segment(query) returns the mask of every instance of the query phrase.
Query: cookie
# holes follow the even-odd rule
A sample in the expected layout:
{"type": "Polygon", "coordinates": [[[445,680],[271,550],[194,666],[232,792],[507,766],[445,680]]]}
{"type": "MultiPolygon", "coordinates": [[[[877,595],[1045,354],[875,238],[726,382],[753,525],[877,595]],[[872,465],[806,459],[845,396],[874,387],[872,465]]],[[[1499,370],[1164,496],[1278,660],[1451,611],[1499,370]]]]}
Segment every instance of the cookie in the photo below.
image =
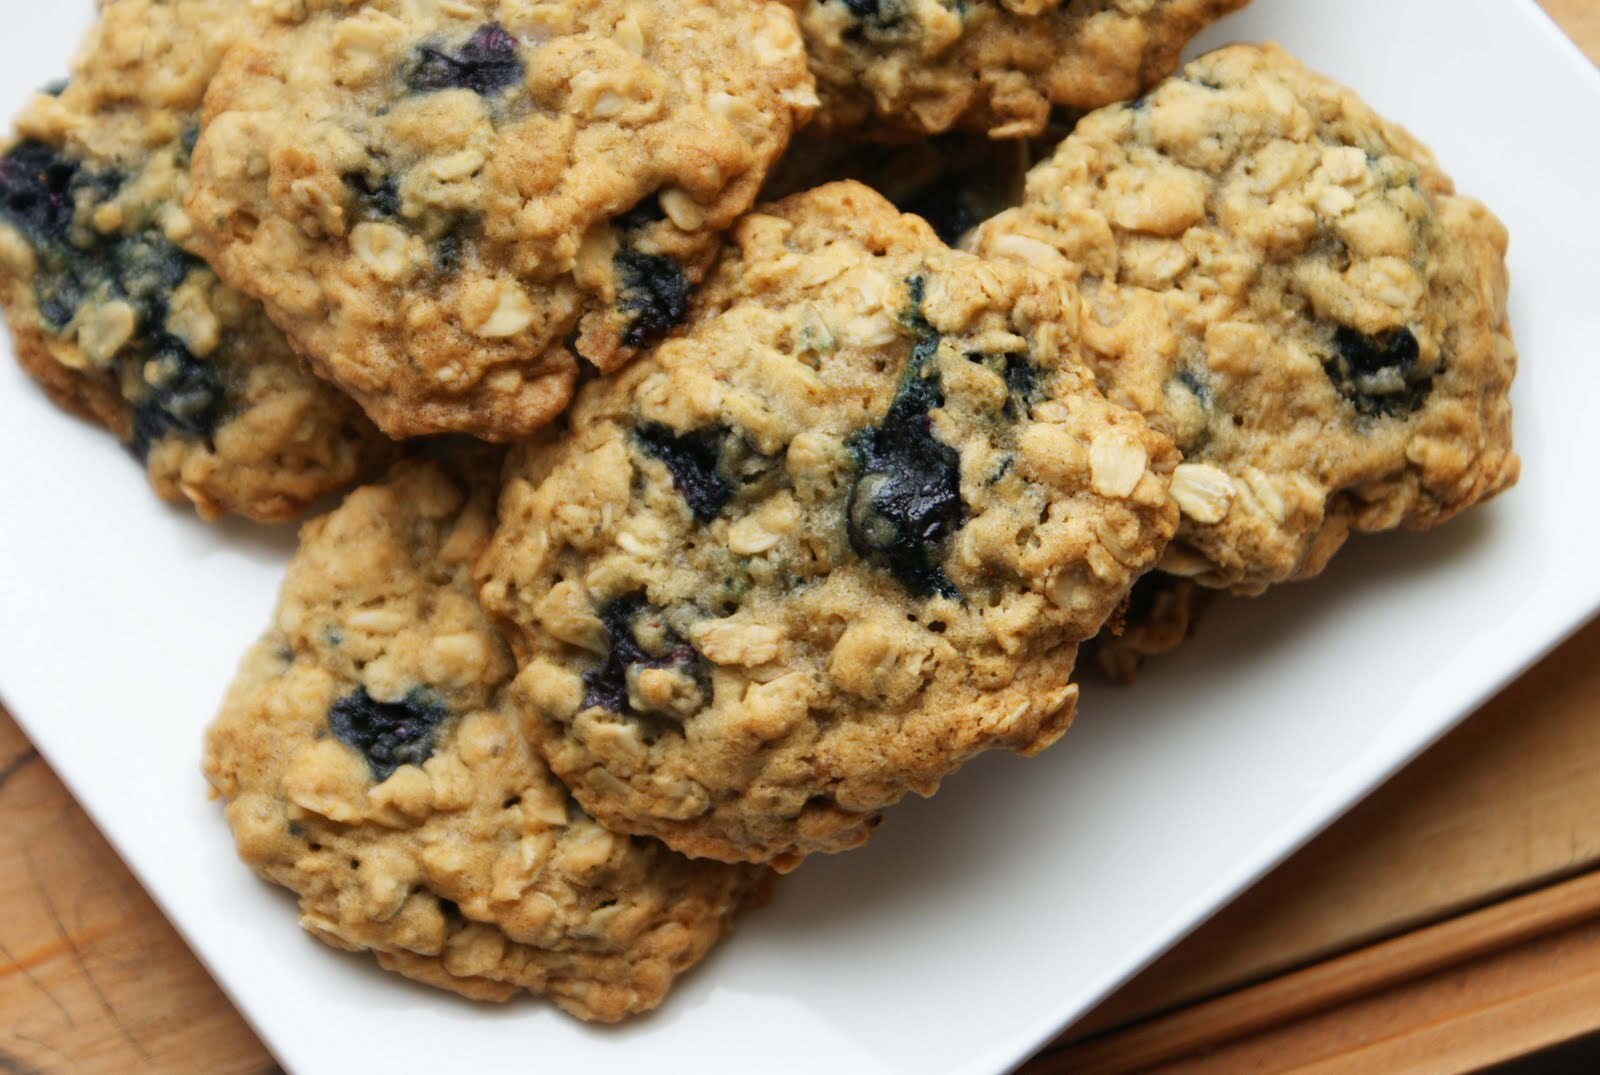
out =
{"type": "Polygon", "coordinates": [[[964,128],[1002,139],[1034,136],[1046,128],[1052,108],[1085,111],[1132,98],[1174,70],[1185,44],[1210,23],[1245,4],[1248,0],[786,0],[798,16],[823,104],[816,119],[818,128],[888,141],[964,128]]]}
{"type": "Polygon", "coordinates": [[[115,0],[103,9],[63,90],[33,97],[18,121],[18,139],[0,157],[0,298],[20,362],[58,403],[111,429],[144,464],[153,488],[166,500],[189,501],[206,519],[231,512],[268,522],[292,517],[321,495],[348,483],[389,451],[382,438],[347,397],[313,377],[255,303],[222,285],[193,252],[191,230],[181,205],[201,95],[226,46],[243,24],[244,5],[233,0],[115,0]]]}
{"type": "Polygon", "coordinates": [[[1171,483],[1184,520],[1161,568],[1207,587],[1253,594],[1272,584],[1316,574],[1352,532],[1431,527],[1509,487],[1518,477],[1508,393],[1518,362],[1506,316],[1506,230],[1482,204],[1458,194],[1426,148],[1348,91],[1308,71],[1276,47],[1237,46],[1206,55],[1141,101],[1092,113],[1028,179],[1025,202],[979,228],[972,246],[988,256],[1016,258],[1081,288],[1088,307],[1081,336],[1103,391],[1174,437],[1185,456],[1171,483]]]}
{"type": "Polygon", "coordinates": [[[686,860],[651,840],[612,835],[579,809],[526,744],[507,696],[513,660],[477,603],[470,567],[493,531],[497,459],[484,454],[400,463],[384,482],[353,491],[337,510],[306,525],[270,629],[247,657],[206,740],[205,773],[223,799],[242,859],[262,876],[297,893],[303,928],[337,948],[372,951],[388,969],[473,998],[504,1000],[523,990],[542,993],[579,1018],[611,1022],[658,1005],[674,980],[727,932],[738,909],[764,889],[765,870],[686,860]]]}
{"type": "Polygon", "coordinates": [[[1078,297],[1019,266],[993,265],[943,246],[922,219],[902,214],[866,187],[846,181],[793,197],[742,219],[683,333],[578,397],[565,438],[513,457],[501,503],[501,525],[483,564],[485,604],[509,625],[522,669],[516,684],[537,748],[582,805],[610,828],[656,836],[691,855],[793,868],[807,853],[847,849],[865,841],[883,809],[913,790],[928,796],[948,773],[985,748],[1037,753],[1066,730],[1078,690],[1069,681],[1078,642],[1092,636],[1162,549],[1177,521],[1166,490],[1176,451],[1135,415],[1105,402],[1074,354],[1078,297]]]}
{"type": "Polygon", "coordinates": [[[792,15],[779,4],[754,0],[560,0],[532,5],[515,0],[375,0],[355,6],[325,0],[275,7],[253,42],[232,52],[208,95],[189,206],[221,277],[263,301],[276,322],[393,437],[457,431],[503,442],[523,436],[550,421],[570,400],[577,371],[573,350],[602,370],[612,370],[678,325],[726,227],[753,202],[768,169],[814,106],[815,95],[792,15]]]}

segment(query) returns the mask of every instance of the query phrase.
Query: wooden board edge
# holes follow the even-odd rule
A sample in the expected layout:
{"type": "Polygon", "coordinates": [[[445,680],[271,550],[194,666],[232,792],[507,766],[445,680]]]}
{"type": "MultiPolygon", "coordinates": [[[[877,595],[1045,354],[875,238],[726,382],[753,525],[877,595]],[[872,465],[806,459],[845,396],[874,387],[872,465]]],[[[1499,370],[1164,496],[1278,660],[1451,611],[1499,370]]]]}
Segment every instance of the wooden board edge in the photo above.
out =
{"type": "MultiPolygon", "coordinates": [[[[1093,1075],[1150,1070],[1208,1052],[1212,1055],[1204,1067],[1185,1065],[1185,1071],[1227,1071],[1218,1050],[1242,1040],[1292,1028],[1298,1020],[1334,1020],[1342,1012],[1357,1013],[1363,1001],[1416,983],[1449,986],[1470,965],[1492,978],[1497,964],[1508,966],[1536,946],[1559,949],[1571,966],[1543,981],[1500,982],[1510,993],[1496,997],[1463,991],[1458,1011],[1418,1013],[1427,1023],[1386,1035],[1390,1043],[1453,1041],[1450,1026],[1460,1035],[1477,1026],[1480,1060],[1492,1052],[1490,1036],[1515,1047],[1498,1058],[1547,1046],[1600,1026],[1600,999],[1590,990],[1600,988],[1600,874],[1597,870],[1256,985],[1083,1041],[1047,1048],[1026,1068],[1030,1075],[1093,1075]],[[1544,1004],[1520,1013],[1510,1024],[1496,1020],[1525,1004],[1544,1004]]],[[[1365,1070],[1406,1070],[1397,1056],[1364,1055],[1365,1070]]],[[[1382,1041],[1367,1041],[1361,1050],[1381,1050],[1382,1041]]],[[[1366,1041],[1347,1029],[1345,1041],[1366,1041]]],[[[1390,1015],[1402,1001],[1382,1006],[1390,1015]]],[[[1536,962],[1553,970],[1547,955],[1536,962]]]]}

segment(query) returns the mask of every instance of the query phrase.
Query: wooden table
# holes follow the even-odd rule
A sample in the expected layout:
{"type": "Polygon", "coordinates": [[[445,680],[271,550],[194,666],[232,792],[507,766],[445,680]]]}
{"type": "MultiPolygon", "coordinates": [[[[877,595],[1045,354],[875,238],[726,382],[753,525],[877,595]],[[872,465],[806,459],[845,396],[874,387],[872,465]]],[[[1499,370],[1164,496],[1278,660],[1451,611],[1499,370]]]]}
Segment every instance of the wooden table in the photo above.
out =
{"type": "MultiPolygon", "coordinates": [[[[1269,1072],[1311,1067],[1324,1072],[1468,1071],[1600,1028],[1600,629],[1598,622],[1575,637],[1376,794],[1073,1028],[1025,1068],[1028,1075],[1132,1071],[1269,1072]]],[[[272,1059],[7,715],[0,715],[0,1072],[204,1072],[221,1075],[275,1071],[272,1059]]],[[[1600,60],[1600,0],[1543,0],[1544,6],[1591,56],[1600,60]]]]}

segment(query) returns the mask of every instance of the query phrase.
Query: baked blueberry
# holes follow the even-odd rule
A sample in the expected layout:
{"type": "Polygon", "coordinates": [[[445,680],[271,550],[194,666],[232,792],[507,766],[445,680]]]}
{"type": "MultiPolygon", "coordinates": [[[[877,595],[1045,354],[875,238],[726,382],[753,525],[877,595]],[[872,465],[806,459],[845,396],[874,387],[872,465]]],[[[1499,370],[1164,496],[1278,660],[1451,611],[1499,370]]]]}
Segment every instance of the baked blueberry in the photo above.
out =
{"type": "Polygon", "coordinates": [[[959,452],[936,439],[928,413],[945,402],[928,360],[938,345],[938,336],[930,333],[914,344],[914,354],[903,385],[880,423],[861,430],[850,440],[859,465],[846,512],[850,543],[857,553],[883,566],[915,596],[957,596],[954,588],[935,562],[940,544],[962,525],[964,514],[960,491],[959,452]]]}
{"type": "Polygon", "coordinates": [[[711,427],[676,436],[664,426],[651,424],[640,427],[637,435],[640,443],[649,454],[663,463],[672,474],[674,486],[687,502],[696,520],[706,523],[718,515],[732,494],[732,485],[720,471],[720,448],[724,430],[711,427]]]}
{"type": "Polygon", "coordinates": [[[34,141],[22,141],[0,158],[0,215],[36,244],[67,242],[75,214],[74,194],[80,169],[78,164],[63,157],[47,145],[34,141]]]}
{"type": "Polygon", "coordinates": [[[1038,370],[1025,354],[1005,354],[1003,375],[1008,389],[1008,396],[1005,410],[1007,417],[1015,421],[1026,416],[1028,408],[1044,398],[1038,370]]]}
{"type": "Polygon", "coordinates": [[[582,704],[586,707],[598,707],[617,713],[625,713],[629,710],[626,680],[626,670],[629,665],[642,663],[649,658],[638,645],[633,634],[632,619],[647,606],[641,595],[631,595],[611,601],[599,613],[606,632],[608,648],[604,662],[597,668],[584,673],[583,680],[587,690],[582,704]]]}
{"type": "Polygon", "coordinates": [[[599,613],[607,634],[608,647],[604,663],[583,675],[586,691],[583,703],[585,708],[597,707],[616,713],[628,713],[636,711],[630,700],[629,676],[645,669],[662,669],[675,672],[697,686],[703,693],[710,680],[704,662],[694,648],[662,625],[660,610],[651,608],[643,596],[636,594],[610,601],[599,613]],[[657,639],[653,652],[640,644],[638,632],[642,618],[657,639]]]}
{"type": "Polygon", "coordinates": [[[402,765],[421,765],[431,755],[436,734],[449,713],[425,688],[416,688],[397,701],[384,702],[373,699],[363,685],[335,702],[328,714],[328,725],[336,739],[361,752],[376,782],[384,782],[402,765]]]}
{"type": "Polygon", "coordinates": [[[347,173],[343,178],[345,184],[355,198],[363,217],[371,219],[387,219],[399,215],[401,204],[397,178],[389,173],[376,179],[363,172],[347,173]]]}
{"type": "Polygon", "coordinates": [[[1433,375],[1417,369],[1420,350],[1416,335],[1408,328],[1396,328],[1374,336],[1340,325],[1334,332],[1334,351],[1324,363],[1324,368],[1342,395],[1364,414],[1393,417],[1413,413],[1425,403],[1431,391],[1433,375]]]}
{"type": "Polygon", "coordinates": [[[905,0],[833,0],[840,3],[860,25],[846,32],[854,38],[861,38],[866,30],[882,31],[895,26],[905,18],[905,0]]]}
{"type": "Polygon", "coordinates": [[[612,222],[614,227],[623,232],[634,232],[667,219],[657,191],[640,200],[630,209],[614,218],[612,222]]]}
{"type": "Polygon", "coordinates": [[[419,46],[414,65],[406,77],[407,85],[415,92],[428,92],[458,88],[467,89],[481,96],[488,96],[522,81],[523,69],[516,39],[497,23],[482,25],[454,54],[432,45],[419,46]]]}
{"type": "Polygon", "coordinates": [[[199,361],[174,337],[164,336],[144,365],[144,376],[149,388],[135,406],[129,447],[141,461],[146,460],[153,444],[170,433],[203,440],[211,437],[226,411],[226,392],[216,369],[211,364],[199,361]]]}
{"type": "Polygon", "coordinates": [[[759,208],[739,223],[682,329],[616,376],[595,378],[579,394],[563,437],[518,449],[507,464],[499,532],[479,564],[486,607],[513,631],[529,735],[581,804],[616,831],[658,837],[691,855],[792,867],[808,852],[851,848],[866,838],[883,808],[913,790],[927,795],[947,773],[984,748],[1035,750],[1059,735],[1071,706],[1073,651],[1113,610],[1177,525],[1164,477],[1178,462],[1172,443],[1098,393],[1070,331],[1077,297],[1048,278],[948,248],[926,226],[862,184],[842,181],[759,208]]]}
{"type": "Polygon", "coordinates": [[[621,286],[620,309],[632,317],[622,339],[627,346],[636,348],[648,345],[682,323],[687,315],[692,287],[679,264],[670,257],[625,249],[616,254],[615,263],[621,286]]]}

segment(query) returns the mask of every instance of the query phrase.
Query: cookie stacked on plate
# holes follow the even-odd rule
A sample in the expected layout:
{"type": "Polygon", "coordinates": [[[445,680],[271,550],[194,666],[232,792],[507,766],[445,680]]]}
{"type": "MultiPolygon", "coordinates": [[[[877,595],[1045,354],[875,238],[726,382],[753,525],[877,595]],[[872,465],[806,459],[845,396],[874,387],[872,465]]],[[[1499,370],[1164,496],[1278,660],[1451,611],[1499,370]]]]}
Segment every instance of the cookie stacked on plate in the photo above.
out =
{"type": "Polygon", "coordinates": [[[1188,38],[1241,2],[834,0],[342,1],[110,0],[65,85],[29,101],[0,163],[0,294],[21,362],[53,398],[121,436],[163,497],[270,522],[294,517],[324,494],[367,481],[305,527],[270,627],[245,660],[206,741],[205,764],[246,863],[297,894],[306,930],[413,978],[482,999],[540,992],[583,1019],[615,1020],[650,1008],[786,870],[864,842],[886,809],[989,749],[1040,752],[1072,722],[1080,647],[1117,677],[1181,640],[1207,597],[1315,575],[1351,532],[1434,525],[1512,484],[1504,229],[1480,204],[1457,194],[1423,145],[1272,46],[1224,48],[1168,79],[1188,38]]]}

